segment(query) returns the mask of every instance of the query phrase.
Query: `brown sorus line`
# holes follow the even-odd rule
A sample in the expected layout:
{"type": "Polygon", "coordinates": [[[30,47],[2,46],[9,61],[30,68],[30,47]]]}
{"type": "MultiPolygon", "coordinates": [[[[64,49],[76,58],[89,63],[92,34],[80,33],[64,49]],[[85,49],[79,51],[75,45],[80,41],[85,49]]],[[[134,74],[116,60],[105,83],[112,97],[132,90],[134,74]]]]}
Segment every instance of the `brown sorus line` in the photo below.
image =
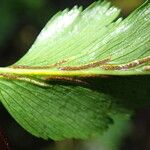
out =
{"type": "Polygon", "coordinates": [[[63,60],[61,61],[51,65],[43,66],[26,66],[22,65],[16,66],[10,66],[10,68],[13,68],[16,69],[14,68],[19,69],[46,69],[50,68],[57,67],[65,63],[66,61],[67,63],[67,60],[63,60]]]}
{"type": "Polygon", "coordinates": [[[85,65],[78,66],[74,66],[70,67],[72,66],[66,66],[58,69],[63,70],[70,71],[77,70],[81,70],[85,69],[94,68],[107,63],[109,60],[110,62],[110,58],[105,59],[100,61],[90,63],[85,65]]]}
{"type": "Polygon", "coordinates": [[[144,69],[144,71],[150,71],[150,66],[145,66],[144,69]]]}
{"type": "Polygon", "coordinates": [[[64,81],[72,83],[78,83],[79,85],[79,83],[83,84],[87,84],[88,83],[84,81],[76,78],[68,77],[61,77],[58,76],[54,77],[45,77],[44,80],[48,81],[52,80],[53,81],[64,81]]]}
{"type": "Polygon", "coordinates": [[[1,76],[8,79],[17,79],[17,76],[12,75],[8,74],[0,74],[0,76],[1,76]]]}
{"type": "Polygon", "coordinates": [[[150,56],[137,60],[135,60],[129,63],[120,65],[110,65],[112,64],[100,66],[100,68],[107,70],[126,70],[131,68],[136,67],[142,64],[150,62],[150,56]]]}

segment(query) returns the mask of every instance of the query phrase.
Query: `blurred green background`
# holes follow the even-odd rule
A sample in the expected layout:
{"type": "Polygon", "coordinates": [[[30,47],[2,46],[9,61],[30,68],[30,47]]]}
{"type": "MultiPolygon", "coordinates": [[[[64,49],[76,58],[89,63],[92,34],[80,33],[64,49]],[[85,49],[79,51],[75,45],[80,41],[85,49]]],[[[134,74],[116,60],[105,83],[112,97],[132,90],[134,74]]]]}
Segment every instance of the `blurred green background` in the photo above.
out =
{"type": "MultiPolygon", "coordinates": [[[[0,127],[4,132],[9,141],[9,144],[12,150],[126,150],[135,149],[137,150],[144,146],[143,150],[150,149],[150,135],[150,129],[147,127],[150,126],[150,112],[149,108],[144,108],[137,111],[133,118],[132,122],[125,121],[121,116],[116,116],[115,121],[116,119],[116,124],[111,127],[100,139],[94,140],[85,141],[77,140],[70,140],[59,142],[55,142],[51,140],[45,141],[41,139],[35,137],[28,133],[17,124],[14,120],[0,104],[0,127]],[[140,142],[144,145],[139,146],[140,142]],[[146,140],[149,139],[149,141],[146,140]]],[[[71,8],[75,5],[82,5],[85,7],[95,1],[93,0],[34,0],[1,0],[0,3],[0,66],[5,66],[10,65],[15,62],[25,54],[30,47],[41,30],[47,22],[55,13],[68,7],[71,8]]],[[[145,1],[143,0],[112,0],[112,3],[116,6],[122,9],[122,16],[126,17],[129,13],[135,9],[145,1]]]]}

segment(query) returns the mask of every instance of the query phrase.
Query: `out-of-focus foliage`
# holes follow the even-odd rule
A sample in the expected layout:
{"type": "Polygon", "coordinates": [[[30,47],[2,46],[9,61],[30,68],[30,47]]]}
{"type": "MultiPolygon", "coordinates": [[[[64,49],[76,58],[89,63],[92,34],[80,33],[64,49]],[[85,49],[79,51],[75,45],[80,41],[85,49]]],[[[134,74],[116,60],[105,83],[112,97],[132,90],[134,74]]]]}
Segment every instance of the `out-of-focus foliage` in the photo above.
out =
{"type": "Polygon", "coordinates": [[[121,7],[122,13],[126,16],[130,11],[134,11],[133,10],[144,2],[144,0],[112,0],[113,4],[119,7],[120,9],[121,7]]]}
{"type": "Polygon", "coordinates": [[[54,13],[58,10],[54,4],[53,2],[46,0],[21,0],[23,1],[17,0],[1,0],[0,3],[0,51],[1,53],[0,58],[0,62],[1,66],[6,65],[8,65],[12,63],[22,55],[23,55],[33,42],[37,34],[40,30],[54,13]]]}

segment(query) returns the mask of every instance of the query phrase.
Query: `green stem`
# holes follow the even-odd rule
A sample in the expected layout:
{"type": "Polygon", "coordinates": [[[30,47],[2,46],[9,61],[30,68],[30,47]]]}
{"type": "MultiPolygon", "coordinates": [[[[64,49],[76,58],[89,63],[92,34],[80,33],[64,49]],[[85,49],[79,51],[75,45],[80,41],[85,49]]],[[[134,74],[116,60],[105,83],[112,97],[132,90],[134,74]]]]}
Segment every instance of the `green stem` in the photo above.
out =
{"type": "Polygon", "coordinates": [[[30,69],[14,68],[4,67],[0,67],[0,74],[11,74],[15,75],[32,76],[37,76],[42,77],[49,76],[54,77],[58,76],[63,77],[90,77],[94,76],[109,75],[114,75],[118,76],[119,75],[123,76],[130,75],[149,75],[150,73],[150,71],[143,71],[127,70],[114,70],[116,71],[108,70],[93,70],[95,69],[90,70],[86,70],[72,71],[55,70],[45,69],[30,69]]]}

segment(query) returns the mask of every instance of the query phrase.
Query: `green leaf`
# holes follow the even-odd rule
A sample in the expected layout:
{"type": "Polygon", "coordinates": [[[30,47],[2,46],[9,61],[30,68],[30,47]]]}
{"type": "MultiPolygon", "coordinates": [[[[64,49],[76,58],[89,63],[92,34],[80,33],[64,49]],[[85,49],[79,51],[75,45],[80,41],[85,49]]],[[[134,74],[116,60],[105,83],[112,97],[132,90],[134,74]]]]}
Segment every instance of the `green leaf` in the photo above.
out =
{"type": "Polygon", "coordinates": [[[53,67],[50,71],[60,72],[59,74],[63,74],[63,71],[59,70],[67,70],[68,72],[74,70],[73,75],[80,74],[84,74],[84,72],[88,72],[87,75],[94,74],[98,75],[103,74],[115,75],[142,74],[150,74],[149,68],[150,58],[150,35],[149,37],[150,29],[150,15],[149,2],[146,3],[133,13],[127,18],[122,21],[120,17],[115,23],[114,21],[119,14],[119,10],[114,7],[110,7],[110,3],[105,1],[101,3],[97,2],[95,3],[81,13],[81,8],[74,7],[71,11],[65,10],[65,11],[54,16],[46,26],[38,37],[36,41],[28,52],[16,65],[37,66],[44,66],[48,65],[59,64],[57,67],[53,67]]]}
{"type": "Polygon", "coordinates": [[[150,64],[150,53],[149,49],[150,43],[150,5],[148,1],[144,3],[141,7],[134,12],[127,18],[123,20],[121,18],[117,19],[120,11],[116,8],[111,6],[109,2],[105,1],[99,1],[94,3],[84,11],[76,6],[70,11],[67,9],[55,15],[48,23],[42,31],[33,45],[26,55],[15,64],[5,68],[0,68],[0,97],[1,101],[10,113],[16,120],[23,127],[35,136],[46,139],[50,138],[57,140],[72,138],[78,138],[85,139],[91,137],[98,137],[104,131],[105,131],[112,122],[112,115],[115,113],[123,113],[127,114],[137,108],[145,104],[149,103],[149,86],[150,81],[148,77],[126,77],[122,78],[116,77],[102,78],[101,75],[143,75],[150,74],[149,66],[150,64]],[[67,82],[75,82],[78,84],[70,84],[67,82]]]}

